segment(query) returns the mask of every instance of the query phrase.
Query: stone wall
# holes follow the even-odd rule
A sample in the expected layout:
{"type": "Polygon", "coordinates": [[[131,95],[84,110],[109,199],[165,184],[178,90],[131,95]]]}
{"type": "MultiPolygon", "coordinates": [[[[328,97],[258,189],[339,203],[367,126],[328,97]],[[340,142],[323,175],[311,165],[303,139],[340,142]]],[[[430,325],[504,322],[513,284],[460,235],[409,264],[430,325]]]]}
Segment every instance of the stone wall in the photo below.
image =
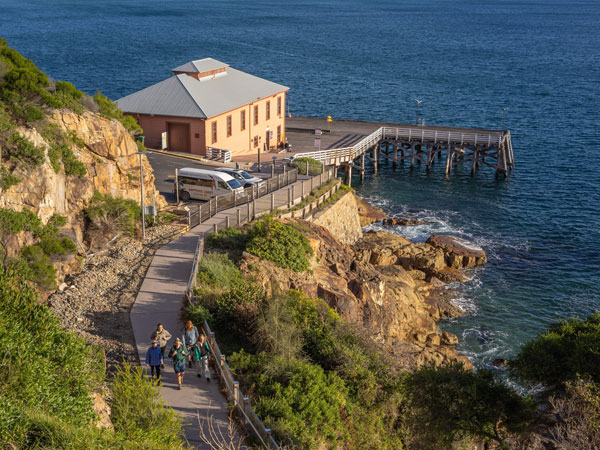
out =
{"type": "Polygon", "coordinates": [[[359,219],[358,209],[356,197],[352,191],[344,194],[335,202],[323,210],[316,213],[310,221],[325,228],[337,239],[345,244],[352,245],[362,237],[362,231],[359,219]]]}

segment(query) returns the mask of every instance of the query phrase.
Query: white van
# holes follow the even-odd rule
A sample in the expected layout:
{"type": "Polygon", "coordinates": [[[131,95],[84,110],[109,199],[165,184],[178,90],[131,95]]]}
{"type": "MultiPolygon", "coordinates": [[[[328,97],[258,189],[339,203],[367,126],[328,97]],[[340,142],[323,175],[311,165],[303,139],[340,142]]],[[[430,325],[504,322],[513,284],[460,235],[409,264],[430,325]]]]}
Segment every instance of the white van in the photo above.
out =
{"type": "MultiPolygon", "coordinates": [[[[245,192],[238,180],[225,173],[209,170],[190,168],[183,168],[178,171],[179,194],[181,200],[186,201],[191,199],[208,200],[216,196],[234,192],[238,195],[242,195],[245,192]]],[[[174,182],[174,193],[177,188],[174,182]]]]}

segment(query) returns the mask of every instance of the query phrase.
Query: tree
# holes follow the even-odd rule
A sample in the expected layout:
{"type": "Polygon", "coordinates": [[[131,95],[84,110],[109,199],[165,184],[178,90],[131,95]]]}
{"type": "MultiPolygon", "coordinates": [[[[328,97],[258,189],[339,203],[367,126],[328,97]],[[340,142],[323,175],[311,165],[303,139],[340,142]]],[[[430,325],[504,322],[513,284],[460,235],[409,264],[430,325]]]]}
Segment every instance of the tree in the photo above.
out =
{"type": "Polygon", "coordinates": [[[451,448],[455,442],[468,438],[477,438],[502,444],[508,432],[521,432],[526,428],[531,418],[533,410],[532,402],[521,397],[488,370],[467,371],[461,363],[455,362],[444,366],[427,366],[407,375],[403,383],[407,397],[405,420],[410,433],[411,445],[417,448],[451,448]]]}
{"type": "Polygon", "coordinates": [[[584,320],[573,318],[553,324],[545,331],[529,342],[522,348],[517,358],[510,362],[511,372],[522,380],[530,384],[541,383],[552,389],[561,389],[566,381],[573,381],[577,379],[578,375],[590,377],[596,383],[600,382],[600,311],[591,315],[584,320]]]}

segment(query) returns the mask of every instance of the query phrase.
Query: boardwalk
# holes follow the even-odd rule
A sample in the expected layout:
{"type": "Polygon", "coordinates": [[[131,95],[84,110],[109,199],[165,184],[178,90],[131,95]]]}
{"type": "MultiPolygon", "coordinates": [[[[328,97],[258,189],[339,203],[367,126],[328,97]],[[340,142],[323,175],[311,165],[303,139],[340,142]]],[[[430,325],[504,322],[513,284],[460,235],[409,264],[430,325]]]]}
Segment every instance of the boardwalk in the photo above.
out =
{"type": "MultiPolygon", "coordinates": [[[[198,236],[213,229],[215,224],[222,225],[228,218],[233,224],[238,215],[237,210],[241,210],[242,216],[246,215],[246,205],[221,212],[191,230],[158,250],[147,272],[131,312],[131,321],[141,363],[150,344],[149,338],[157,323],[161,321],[174,337],[181,334],[182,326],[179,320],[180,310],[192,267],[198,236]]],[[[216,425],[225,431],[228,425],[227,402],[224,396],[219,392],[217,379],[208,383],[203,379],[197,378],[195,369],[186,371],[183,390],[177,390],[177,385],[171,362],[167,359],[161,390],[166,402],[182,416],[185,424],[185,434],[191,446],[203,449],[210,447],[200,441],[200,425],[197,417],[206,418],[207,414],[214,417],[216,425]]],[[[274,192],[274,207],[279,208],[288,204],[288,187],[274,192]]],[[[256,214],[271,210],[271,195],[256,199],[256,214]]],[[[295,193],[302,193],[302,180],[293,184],[295,193]]],[[[301,200],[299,195],[294,197],[294,202],[301,200]]]]}

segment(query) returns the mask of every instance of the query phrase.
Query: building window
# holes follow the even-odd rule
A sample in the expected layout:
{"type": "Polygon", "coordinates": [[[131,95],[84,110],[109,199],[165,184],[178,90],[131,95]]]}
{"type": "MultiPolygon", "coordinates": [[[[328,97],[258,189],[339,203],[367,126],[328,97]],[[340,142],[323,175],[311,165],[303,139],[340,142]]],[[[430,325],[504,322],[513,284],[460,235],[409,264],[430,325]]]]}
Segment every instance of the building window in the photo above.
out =
{"type": "Polygon", "coordinates": [[[277,99],[277,115],[280,116],[281,116],[282,111],[282,99],[283,98],[279,97],[277,99]]]}
{"type": "Polygon", "coordinates": [[[255,105],[254,108],[254,120],[253,124],[256,125],[258,124],[259,113],[258,106],[259,105],[255,105]]]}
{"type": "Polygon", "coordinates": [[[281,140],[281,125],[278,125],[277,128],[277,144],[278,142],[278,145],[281,140]]]}
{"type": "Polygon", "coordinates": [[[258,136],[255,136],[253,139],[254,148],[255,147],[259,146],[258,145],[258,136]]]}
{"type": "Polygon", "coordinates": [[[246,128],[246,111],[244,110],[242,110],[240,115],[241,127],[241,131],[244,131],[246,128]]]}
{"type": "Polygon", "coordinates": [[[211,125],[212,142],[213,144],[216,143],[217,139],[217,122],[215,121],[213,121],[211,125]]]}
{"type": "Polygon", "coordinates": [[[270,120],[270,101],[267,101],[266,104],[266,120],[270,120]]]}
{"type": "Polygon", "coordinates": [[[230,137],[232,134],[232,116],[228,114],[226,123],[227,129],[227,137],[230,137]]]}

